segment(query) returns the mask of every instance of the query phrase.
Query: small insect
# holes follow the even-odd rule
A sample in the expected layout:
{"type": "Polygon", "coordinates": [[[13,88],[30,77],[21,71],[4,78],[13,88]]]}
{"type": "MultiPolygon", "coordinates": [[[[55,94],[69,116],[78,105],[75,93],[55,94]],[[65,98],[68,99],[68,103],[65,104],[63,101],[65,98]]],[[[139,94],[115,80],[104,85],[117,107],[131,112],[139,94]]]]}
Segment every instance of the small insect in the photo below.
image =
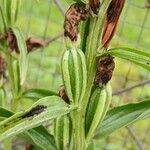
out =
{"type": "Polygon", "coordinates": [[[37,105],[37,106],[33,108],[28,112],[21,117],[23,118],[25,118],[29,117],[40,114],[41,113],[47,108],[47,106],[41,105],[37,105]]]}

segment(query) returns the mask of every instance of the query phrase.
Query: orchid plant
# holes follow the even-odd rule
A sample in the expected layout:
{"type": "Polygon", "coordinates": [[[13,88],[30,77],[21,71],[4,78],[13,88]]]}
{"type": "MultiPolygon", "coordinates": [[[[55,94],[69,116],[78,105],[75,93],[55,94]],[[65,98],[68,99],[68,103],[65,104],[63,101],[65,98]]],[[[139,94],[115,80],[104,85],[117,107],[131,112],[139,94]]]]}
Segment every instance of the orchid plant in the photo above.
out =
{"type": "Polygon", "coordinates": [[[25,89],[24,87],[28,66],[28,56],[33,49],[46,45],[43,41],[31,37],[26,40],[22,31],[15,25],[18,17],[21,0],[1,0],[0,7],[1,22],[0,31],[0,117],[0,141],[3,145],[4,150],[9,150],[12,146],[12,139],[16,138],[20,138],[32,145],[32,148],[43,150],[78,150],[95,149],[94,140],[100,140],[115,131],[136,121],[150,117],[150,99],[137,103],[129,104],[110,109],[110,105],[112,97],[112,88],[110,83],[115,67],[115,56],[127,60],[136,64],[150,71],[150,52],[139,49],[124,47],[110,48],[110,43],[114,34],[123,8],[126,0],[74,0],[66,12],[64,20],[64,36],[66,48],[62,56],[61,63],[61,70],[63,83],[60,87],[60,90],[55,92],[43,89],[25,89]],[[10,82],[12,91],[11,102],[10,108],[6,104],[7,91],[5,85],[6,76],[5,71],[8,70],[8,78],[10,82]],[[23,98],[33,100],[33,105],[26,110],[20,111],[20,105],[23,98]],[[50,129],[46,127],[47,123],[51,125],[50,129]]]}

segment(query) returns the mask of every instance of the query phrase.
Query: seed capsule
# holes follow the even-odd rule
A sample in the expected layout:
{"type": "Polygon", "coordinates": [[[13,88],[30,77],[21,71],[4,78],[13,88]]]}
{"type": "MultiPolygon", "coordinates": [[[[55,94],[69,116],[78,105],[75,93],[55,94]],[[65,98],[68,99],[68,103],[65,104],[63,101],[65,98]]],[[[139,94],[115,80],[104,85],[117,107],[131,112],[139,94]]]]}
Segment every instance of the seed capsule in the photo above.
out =
{"type": "Polygon", "coordinates": [[[87,74],[86,61],[84,53],[79,49],[73,49],[75,48],[65,51],[65,52],[62,59],[61,66],[63,82],[65,89],[66,92],[70,102],[72,102],[76,104],[82,99],[85,92],[87,79],[87,74]]]}
{"type": "Polygon", "coordinates": [[[94,132],[98,125],[101,119],[105,105],[106,99],[106,91],[104,86],[100,87],[93,87],[93,89],[91,93],[91,97],[90,97],[88,106],[86,116],[86,123],[85,127],[86,131],[86,137],[88,141],[91,137],[92,137],[94,132]]]}

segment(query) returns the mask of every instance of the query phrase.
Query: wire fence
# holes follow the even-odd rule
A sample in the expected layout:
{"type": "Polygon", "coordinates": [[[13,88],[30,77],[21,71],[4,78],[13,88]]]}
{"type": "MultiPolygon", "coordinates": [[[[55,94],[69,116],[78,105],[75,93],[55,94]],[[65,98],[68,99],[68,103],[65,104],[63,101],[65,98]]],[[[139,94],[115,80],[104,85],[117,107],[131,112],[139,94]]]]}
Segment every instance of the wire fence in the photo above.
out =
{"type": "MultiPolygon", "coordinates": [[[[64,13],[70,3],[64,0],[46,0],[37,2],[32,0],[26,5],[26,0],[24,0],[23,3],[24,8],[21,13],[22,17],[20,17],[20,25],[23,29],[27,37],[30,36],[37,36],[42,38],[47,41],[48,45],[47,47],[38,50],[30,55],[30,62],[26,87],[46,88],[52,90],[57,90],[62,83],[60,73],[60,67],[59,69],[60,59],[61,55],[64,49],[63,38],[63,23],[64,13]]],[[[146,4],[146,0],[127,0],[120,21],[118,28],[117,33],[112,42],[112,46],[126,46],[140,48],[150,50],[150,9],[146,4]]],[[[112,85],[114,90],[113,95],[112,107],[114,107],[125,103],[132,102],[140,101],[146,98],[150,98],[150,76],[148,72],[128,62],[116,59],[116,69],[112,81],[112,85]]],[[[148,139],[150,139],[150,122],[146,121],[142,121],[140,122],[122,129],[108,137],[103,142],[102,146],[104,150],[126,150],[131,149],[148,150],[150,146],[148,139]]]]}

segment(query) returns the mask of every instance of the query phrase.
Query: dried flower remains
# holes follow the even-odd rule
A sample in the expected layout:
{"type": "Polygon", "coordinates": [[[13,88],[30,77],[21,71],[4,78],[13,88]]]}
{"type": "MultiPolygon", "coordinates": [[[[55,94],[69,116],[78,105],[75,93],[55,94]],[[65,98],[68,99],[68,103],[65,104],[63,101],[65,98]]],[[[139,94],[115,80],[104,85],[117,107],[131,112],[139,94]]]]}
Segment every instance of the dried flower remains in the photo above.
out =
{"type": "Polygon", "coordinates": [[[78,32],[78,26],[81,20],[82,21],[83,21],[87,19],[88,17],[88,10],[87,10],[85,5],[81,5],[77,3],[73,4],[72,4],[65,14],[64,29],[64,35],[65,37],[69,37],[71,40],[72,41],[77,41],[78,34],[79,30],[78,32]]]}
{"type": "Polygon", "coordinates": [[[100,0],[89,0],[89,4],[90,8],[93,12],[93,13],[97,15],[99,11],[100,5],[100,3],[101,5],[100,0]]]}
{"type": "Polygon", "coordinates": [[[108,55],[104,55],[106,56],[102,56],[99,60],[97,66],[96,76],[95,79],[94,83],[95,85],[99,85],[104,84],[104,85],[106,84],[111,80],[115,66],[115,64],[112,56],[108,55]]]}
{"type": "Polygon", "coordinates": [[[106,48],[108,47],[111,40],[112,39],[116,29],[120,15],[122,11],[125,1],[126,0],[112,0],[107,10],[105,21],[103,33],[102,38],[102,45],[105,49],[106,48]]]}

